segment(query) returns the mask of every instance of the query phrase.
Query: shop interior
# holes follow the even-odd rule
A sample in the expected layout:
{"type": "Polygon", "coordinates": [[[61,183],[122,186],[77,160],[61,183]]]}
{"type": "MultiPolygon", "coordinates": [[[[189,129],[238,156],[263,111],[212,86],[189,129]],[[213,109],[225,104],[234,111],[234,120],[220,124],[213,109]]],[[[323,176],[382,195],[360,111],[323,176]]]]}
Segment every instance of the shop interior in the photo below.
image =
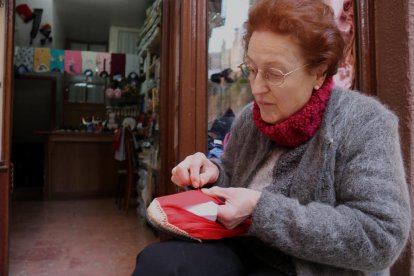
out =
{"type": "MultiPolygon", "coordinates": [[[[128,272],[140,247],[158,238],[143,221],[144,207],[156,192],[159,157],[159,86],[160,72],[162,0],[144,0],[110,1],[36,0],[20,1],[15,2],[14,65],[12,120],[12,160],[13,166],[11,200],[11,216],[10,271],[17,274],[29,266],[27,259],[37,258],[38,254],[46,254],[45,264],[53,253],[53,239],[63,240],[66,232],[59,234],[60,228],[71,228],[73,241],[76,236],[73,231],[85,238],[99,232],[95,237],[108,247],[102,250],[113,254],[118,263],[111,264],[128,272]],[[42,238],[46,224],[53,226],[52,235],[42,238]],[[35,247],[31,252],[23,243],[29,243],[35,247]],[[122,260],[123,255],[128,255],[129,260],[122,260]],[[123,247],[122,252],[111,248],[123,247]],[[29,240],[37,240],[38,245],[29,240]]],[[[95,245],[77,240],[77,247],[84,243],[87,250],[95,245]]],[[[74,256],[71,262],[78,263],[74,256]]],[[[62,248],[71,242],[70,238],[62,248]]]]}
{"type": "Polygon", "coordinates": [[[14,166],[13,177],[13,198],[35,197],[48,200],[57,199],[72,199],[115,195],[126,164],[125,149],[120,137],[115,137],[115,130],[126,125],[139,131],[145,152],[154,156],[145,156],[145,162],[150,162],[153,167],[157,166],[158,93],[159,88],[161,1],[128,1],[119,6],[110,1],[90,1],[86,2],[33,0],[26,2],[16,1],[15,40],[15,71],[13,101],[12,160],[14,166]]]}

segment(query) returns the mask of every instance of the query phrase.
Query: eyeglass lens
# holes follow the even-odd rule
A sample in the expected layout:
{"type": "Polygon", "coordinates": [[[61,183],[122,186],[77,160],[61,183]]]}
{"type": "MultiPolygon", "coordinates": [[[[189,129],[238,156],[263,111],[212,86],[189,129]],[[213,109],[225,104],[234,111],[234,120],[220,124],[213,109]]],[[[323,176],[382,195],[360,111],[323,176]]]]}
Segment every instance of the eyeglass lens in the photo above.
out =
{"type": "MultiPolygon", "coordinates": [[[[262,76],[268,81],[273,84],[280,84],[283,82],[284,76],[283,72],[281,70],[274,68],[267,68],[262,71],[262,76]]],[[[251,70],[253,69],[249,66],[245,64],[244,64],[240,66],[243,76],[248,79],[255,79],[257,75],[258,71],[256,70],[251,70]]]]}

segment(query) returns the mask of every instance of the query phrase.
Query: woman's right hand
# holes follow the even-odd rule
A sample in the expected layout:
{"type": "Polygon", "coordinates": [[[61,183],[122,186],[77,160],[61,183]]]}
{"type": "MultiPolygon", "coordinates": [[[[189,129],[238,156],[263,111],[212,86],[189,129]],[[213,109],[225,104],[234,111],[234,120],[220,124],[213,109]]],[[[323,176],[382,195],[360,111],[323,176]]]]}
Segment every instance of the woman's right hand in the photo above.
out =
{"type": "Polygon", "coordinates": [[[199,152],[188,156],[173,169],[171,178],[172,182],[179,186],[183,187],[191,185],[195,188],[200,188],[209,183],[213,183],[217,181],[219,174],[219,170],[216,165],[212,162],[202,153],[199,152]]]}

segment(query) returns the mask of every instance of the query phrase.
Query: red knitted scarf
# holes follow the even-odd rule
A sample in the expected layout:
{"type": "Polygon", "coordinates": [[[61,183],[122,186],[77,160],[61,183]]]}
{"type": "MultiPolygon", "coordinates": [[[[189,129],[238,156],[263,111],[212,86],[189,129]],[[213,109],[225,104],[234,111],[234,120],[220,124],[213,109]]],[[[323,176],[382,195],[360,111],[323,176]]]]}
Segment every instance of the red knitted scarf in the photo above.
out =
{"type": "Polygon", "coordinates": [[[267,123],[261,118],[259,106],[254,101],[253,118],[256,126],[260,131],[271,139],[276,143],[281,146],[292,148],[296,147],[308,141],[317,131],[321,123],[333,86],[333,81],[332,77],[328,77],[320,89],[314,91],[308,103],[299,111],[284,121],[275,125],[267,123]]]}

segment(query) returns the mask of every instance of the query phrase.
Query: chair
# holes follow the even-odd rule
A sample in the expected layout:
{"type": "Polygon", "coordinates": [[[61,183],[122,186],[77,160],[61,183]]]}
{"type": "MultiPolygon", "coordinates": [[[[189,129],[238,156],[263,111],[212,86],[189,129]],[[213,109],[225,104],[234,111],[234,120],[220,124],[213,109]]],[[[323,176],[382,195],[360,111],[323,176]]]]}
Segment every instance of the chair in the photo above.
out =
{"type": "Polygon", "coordinates": [[[124,140],[126,160],[127,165],[126,172],[126,183],[124,193],[124,209],[127,215],[129,209],[130,201],[133,191],[135,191],[136,182],[138,179],[138,162],[137,155],[135,150],[133,132],[127,127],[124,132],[124,140]]]}

